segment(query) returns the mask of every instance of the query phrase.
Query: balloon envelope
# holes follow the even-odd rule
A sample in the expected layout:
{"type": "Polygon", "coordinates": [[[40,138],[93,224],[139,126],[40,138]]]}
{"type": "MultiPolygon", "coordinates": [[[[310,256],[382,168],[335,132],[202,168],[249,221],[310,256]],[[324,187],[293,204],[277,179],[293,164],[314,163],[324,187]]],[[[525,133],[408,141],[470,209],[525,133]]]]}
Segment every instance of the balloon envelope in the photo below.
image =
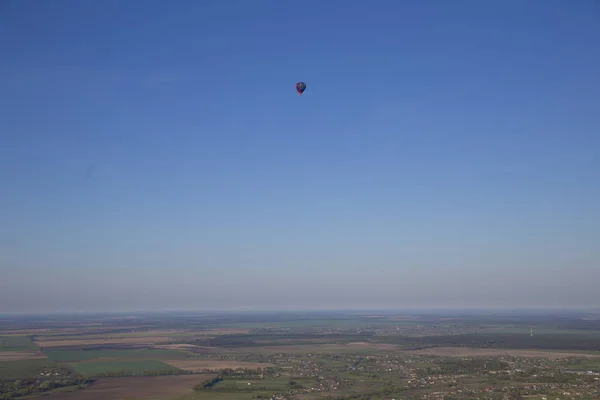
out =
{"type": "Polygon", "coordinates": [[[303,82],[298,82],[296,85],[296,89],[300,95],[304,92],[306,88],[306,84],[303,82]]]}

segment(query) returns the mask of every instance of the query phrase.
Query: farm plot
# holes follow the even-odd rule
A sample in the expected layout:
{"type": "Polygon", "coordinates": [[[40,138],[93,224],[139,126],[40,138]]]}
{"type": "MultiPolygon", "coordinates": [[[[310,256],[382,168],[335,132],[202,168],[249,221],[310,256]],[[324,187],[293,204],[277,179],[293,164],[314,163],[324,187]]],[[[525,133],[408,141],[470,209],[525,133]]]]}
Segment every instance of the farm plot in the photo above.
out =
{"type": "Polygon", "coordinates": [[[142,375],[153,372],[164,372],[168,371],[173,372],[182,372],[182,370],[157,360],[109,360],[105,361],[92,361],[76,363],[71,364],[71,367],[77,372],[84,375],[93,377],[105,374],[118,373],[124,373],[124,375],[142,375]]]}
{"type": "Polygon", "coordinates": [[[11,361],[23,360],[42,359],[47,358],[46,355],[40,352],[13,351],[4,351],[0,353],[0,362],[11,361]]]}
{"type": "Polygon", "coordinates": [[[176,351],[163,349],[127,349],[125,350],[47,350],[45,353],[49,359],[59,362],[74,362],[85,361],[104,358],[127,358],[150,359],[170,358],[174,359],[179,357],[183,357],[184,353],[176,351]]]}
{"type": "Polygon", "coordinates": [[[99,378],[86,389],[67,393],[53,393],[43,398],[46,400],[94,400],[123,399],[134,398],[139,400],[146,399],[158,400],[178,398],[187,394],[192,394],[194,386],[213,377],[212,375],[182,375],[176,376],[138,377],[116,378],[99,378]]]}
{"type": "Polygon", "coordinates": [[[78,347],[94,345],[114,345],[118,344],[123,345],[134,345],[145,346],[163,342],[168,342],[173,339],[169,336],[144,336],[142,337],[126,337],[109,339],[111,338],[91,338],[75,339],[61,340],[56,338],[50,339],[41,338],[36,341],[37,345],[42,348],[63,347],[78,347]]]}
{"type": "Polygon", "coordinates": [[[0,352],[11,351],[34,351],[39,349],[37,347],[28,336],[18,335],[10,335],[6,336],[0,336],[0,352]]]}
{"type": "MultiPolygon", "coordinates": [[[[233,377],[225,379],[210,389],[211,392],[228,391],[277,391],[285,390],[289,388],[290,378],[276,378],[254,379],[241,379],[233,377]]],[[[299,385],[309,385],[313,384],[313,380],[305,378],[293,378],[294,382],[299,385]]]]}
{"type": "Polygon", "coordinates": [[[55,364],[46,359],[31,359],[29,360],[21,360],[0,362],[0,380],[11,380],[18,379],[37,378],[42,370],[55,367],[55,364]]]}
{"type": "MultiPolygon", "coordinates": [[[[227,377],[209,390],[201,391],[176,399],[179,400],[250,400],[260,398],[270,398],[275,393],[280,392],[284,392],[290,388],[290,377],[257,379],[242,379],[231,377],[227,377]]],[[[293,380],[297,386],[309,387],[313,385],[314,381],[310,378],[294,377],[293,380]]]]}
{"type": "Polygon", "coordinates": [[[243,368],[252,369],[265,368],[274,366],[275,364],[267,363],[221,360],[160,360],[174,367],[187,371],[198,372],[206,370],[211,370],[224,369],[228,368],[233,369],[243,368]]]}
{"type": "Polygon", "coordinates": [[[136,338],[159,337],[186,337],[192,334],[188,331],[177,329],[156,329],[144,331],[137,331],[133,331],[105,332],[91,332],[83,330],[81,332],[68,334],[58,334],[38,335],[37,340],[81,340],[102,339],[106,340],[117,339],[136,338]]]}
{"type": "Polygon", "coordinates": [[[211,354],[234,353],[233,349],[230,349],[219,347],[201,346],[189,344],[169,344],[165,345],[153,345],[152,348],[159,349],[166,349],[170,350],[183,351],[191,353],[200,354],[211,354]]]}
{"type": "Polygon", "coordinates": [[[279,353],[288,354],[301,354],[305,353],[322,354],[344,353],[361,354],[369,354],[383,352],[388,352],[402,350],[401,346],[390,344],[360,342],[344,344],[322,344],[282,345],[267,346],[245,347],[234,348],[236,353],[245,354],[275,354],[279,353]]]}
{"type": "Polygon", "coordinates": [[[479,356],[505,356],[520,357],[543,358],[547,358],[551,359],[556,358],[579,357],[600,357],[600,353],[596,354],[589,354],[573,352],[546,351],[540,350],[528,350],[506,349],[478,348],[456,347],[435,347],[426,349],[406,351],[406,353],[420,355],[468,357],[479,356]]]}

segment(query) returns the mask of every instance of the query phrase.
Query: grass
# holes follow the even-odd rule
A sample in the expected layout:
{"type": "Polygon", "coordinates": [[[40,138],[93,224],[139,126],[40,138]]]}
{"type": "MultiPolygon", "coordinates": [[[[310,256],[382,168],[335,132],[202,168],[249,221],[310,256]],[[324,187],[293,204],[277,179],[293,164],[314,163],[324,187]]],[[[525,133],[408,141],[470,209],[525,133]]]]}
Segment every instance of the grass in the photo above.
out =
{"type": "Polygon", "coordinates": [[[274,393],[286,390],[289,386],[289,381],[292,380],[305,387],[314,384],[312,379],[297,377],[288,377],[260,379],[250,379],[246,380],[233,377],[228,377],[212,388],[208,390],[191,393],[187,395],[173,399],[174,400],[251,400],[256,398],[256,396],[261,395],[270,398],[274,393]],[[249,381],[252,385],[248,385],[249,381]]]}
{"type": "Polygon", "coordinates": [[[38,350],[37,346],[33,342],[28,336],[16,335],[11,335],[9,336],[0,336],[0,351],[34,351],[38,350]]]}
{"type": "Polygon", "coordinates": [[[279,378],[255,379],[243,379],[232,377],[228,377],[214,386],[211,390],[212,392],[221,391],[260,391],[263,389],[255,389],[258,388],[267,388],[263,390],[272,391],[275,390],[277,391],[289,388],[289,381],[292,380],[301,385],[307,385],[312,384],[312,380],[304,378],[289,377],[279,378]],[[251,382],[251,386],[247,384],[251,382]]]}
{"type": "Polygon", "coordinates": [[[162,349],[132,349],[130,350],[48,350],[44,352],[51,360],[59,362],[69,362],[86,361],[101,358],[176,358],[180,357],[184,354],[178,351],[162,349]]]}
{"type": "Polygon", "coordinates": [[[227,392],[219,393],[207,391],[201,392],[193,392],[184,396],[174,398],[168,400],[254,400],[254,396],[259,394],[270,396],[274,393],[268,392],[261,393],[257,392],[227,392]]]}
{"type": "Polygon", "coordinates": [[[0,380],[11,380],[38,377],[40,370],[55,366],[55,364],[46,359],[34,359],[32,360],[21,360],[4,362],[0,362],[0,380]]]}
{"type": "Polygon", "coordinates": [[[100,374],[111,373],[125,371],[132,375],[142,375],[146,372],[157,371],[175,371],[180,372],[181,370],[157,360],[133,360],[129,361],[109,361],[87,362],[76,363],[71,365],[73,369],[77,372],[87,376],[96,376],[100,374]]]}

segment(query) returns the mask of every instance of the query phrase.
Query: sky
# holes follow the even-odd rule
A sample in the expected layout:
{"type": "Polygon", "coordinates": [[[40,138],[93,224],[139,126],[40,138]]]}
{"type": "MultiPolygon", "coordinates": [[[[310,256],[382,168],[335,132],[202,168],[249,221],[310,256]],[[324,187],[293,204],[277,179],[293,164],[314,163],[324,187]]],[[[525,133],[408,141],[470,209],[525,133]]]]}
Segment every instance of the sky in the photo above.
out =
{"type": "Polygon", "coordinates": [[[296,309],[478,307],[580,307],[600,304],[600,49],[600,3],[594,0],[492,0],[262,1],[228,0],[32,1],[0,0],[0,312],[101,311],[184,309],[296,309]],[[307,82],[303,97],[294,92],[297,81],[307,82]]]}

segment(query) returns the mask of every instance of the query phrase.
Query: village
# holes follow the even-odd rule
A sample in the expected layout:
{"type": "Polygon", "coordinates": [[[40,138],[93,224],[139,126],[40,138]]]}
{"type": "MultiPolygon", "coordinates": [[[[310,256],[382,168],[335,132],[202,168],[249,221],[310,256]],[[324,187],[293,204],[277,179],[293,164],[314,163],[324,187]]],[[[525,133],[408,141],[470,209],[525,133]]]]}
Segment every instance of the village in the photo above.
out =
{"type": "Polygon", "coordinates": [[[258,360],[271,362],[277,366],[263,370],[256,377],[260,379],[286,378],[290,380],[290,387],[273,394],[272,399],[278,400],[291,399],[298,395],[322,393],[333,398],[343,399],[349,396],[355,398],[357,393],[366,394],[372,398],[392,400],[396,397],[427,400],[470,399],[504,400],[519,399],[529,395],[541,400],[592,398],[600,398],[600,373],[588,370],[568,369],[560,366],[576,365],[581,359],[574,357],[557,358],[499,357],[443,357],[408,355],[363,356],[354,354],[280,354],[266,356],[220,356],[230,360],[258,360]],[[304,382],[299,384],[295,380],[304,382]]]}

